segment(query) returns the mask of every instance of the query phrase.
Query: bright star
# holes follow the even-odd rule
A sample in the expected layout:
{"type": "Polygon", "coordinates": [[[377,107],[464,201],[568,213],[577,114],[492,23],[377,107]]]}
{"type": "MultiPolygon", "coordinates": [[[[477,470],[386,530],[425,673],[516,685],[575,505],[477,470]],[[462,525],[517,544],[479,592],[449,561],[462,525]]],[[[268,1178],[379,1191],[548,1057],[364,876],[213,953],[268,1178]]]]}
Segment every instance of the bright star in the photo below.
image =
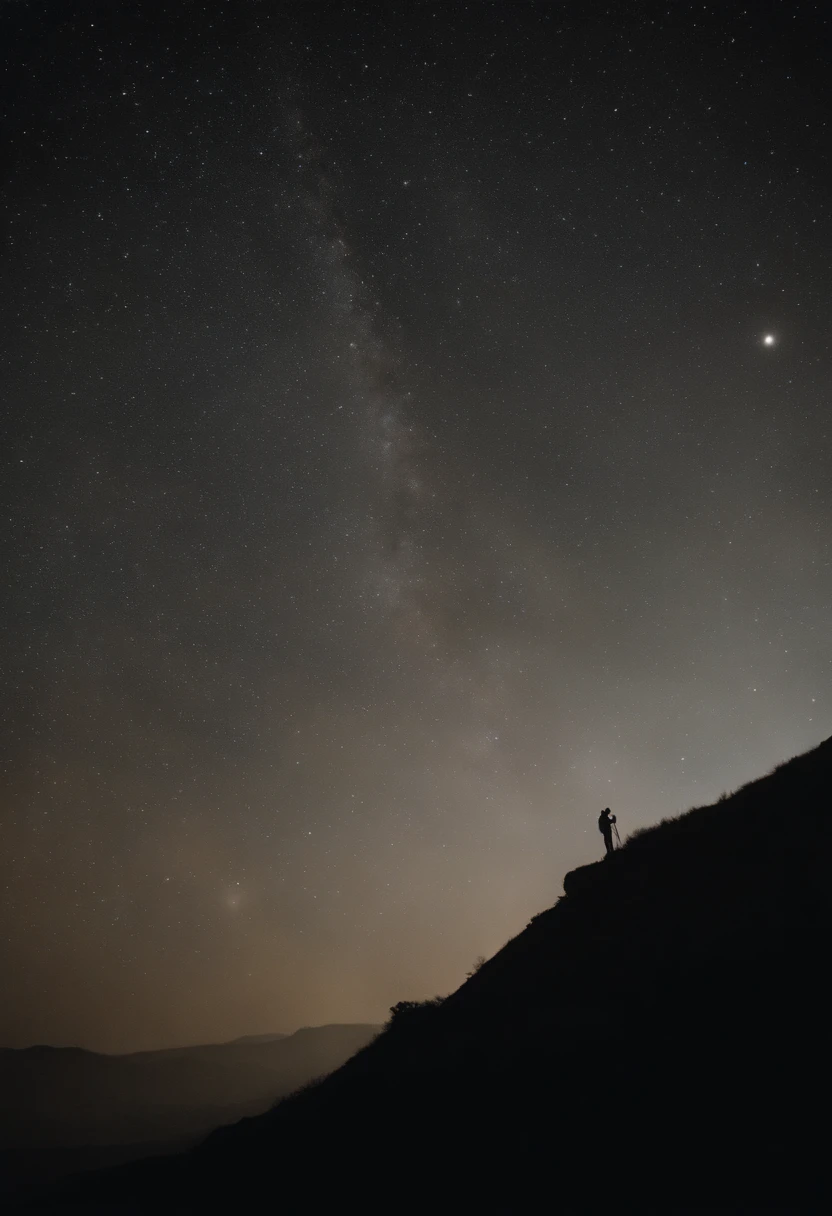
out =
{"type": "Polygon", "coordinates": [[[774,334],[769,333],[763,336],[763,344],[768,347],[773,347],[776,343],[776,339],[774,334]]]}

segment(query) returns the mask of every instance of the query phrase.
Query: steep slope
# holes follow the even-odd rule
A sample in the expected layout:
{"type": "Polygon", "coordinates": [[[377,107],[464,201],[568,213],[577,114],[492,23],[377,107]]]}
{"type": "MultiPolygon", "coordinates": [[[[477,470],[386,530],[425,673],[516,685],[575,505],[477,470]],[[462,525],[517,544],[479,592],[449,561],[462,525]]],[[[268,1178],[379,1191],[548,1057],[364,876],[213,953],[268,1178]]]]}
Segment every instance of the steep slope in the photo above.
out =
{"type": "Polygon", "coordinates": [[[825,1095],[829,1008],[826,973],[832,904],[829,885],[831,740],[717,804],[696,810],[634,838],[612,859],[567,874],[564,899],[542,914],[444,1002],[400,1010],[385,1033],[333,1075],[262,1116],[216,1133],[185,1158],[100,1179],[97,1193],[103,1202],[121,1198],[148,1212],[164,1199],[183,1211],[219,1210],[230,1203],[303,1205],[313,1210],[348,1201],[372,1211],[388,1205],[531,1212],[544,1200],[555,1211],[813,1209],[827,1197],[825,1123],[817,1118],[825,1095]]]}

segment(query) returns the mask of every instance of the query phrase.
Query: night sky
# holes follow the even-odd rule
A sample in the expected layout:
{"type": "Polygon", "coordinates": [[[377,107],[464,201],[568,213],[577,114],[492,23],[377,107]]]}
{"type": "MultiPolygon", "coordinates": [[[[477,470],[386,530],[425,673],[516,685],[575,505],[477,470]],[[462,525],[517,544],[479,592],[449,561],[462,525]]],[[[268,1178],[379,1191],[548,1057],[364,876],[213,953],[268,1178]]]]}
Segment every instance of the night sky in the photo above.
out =
{"type": "Polygon", "coordinates": [[[827,5],[806,4],[308,3],[79,3],[9,0],[0,7],[4,120],[2,350],[2,772],[0,848],[0,1045],[73,1044],[114,1051],[214,1040],[332,1021],[382,1021],[393,1001],[444,994],[560,893],[564,871],[602,856],[597,813],[610,804],[624,833],[715,798],[832,733],[832,440],[830,436],[832,245],[827,5]]]}

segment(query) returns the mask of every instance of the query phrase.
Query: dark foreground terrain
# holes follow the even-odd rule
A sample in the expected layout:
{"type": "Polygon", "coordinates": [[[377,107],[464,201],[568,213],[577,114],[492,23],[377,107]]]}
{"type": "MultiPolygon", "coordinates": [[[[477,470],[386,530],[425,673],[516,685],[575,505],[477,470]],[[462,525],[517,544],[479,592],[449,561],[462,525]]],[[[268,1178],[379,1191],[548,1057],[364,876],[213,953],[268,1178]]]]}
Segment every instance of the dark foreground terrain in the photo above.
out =
{"type": "Polygon", "coordinates": [[[40,1210],[128,1212],[471,1211],[528,1212],[787,1212],[824,1210],[829,1197],[826,1064],[829,1052],[830,808],[832,740],[712,806],[695,810],[632,839],[611,859],[567,874],[564,899],[542,913],[444,1002],[397,1008],[387,1031],[327,1079],[259,1117],[219,1131],[183,1157],[125,1167],[45,1198],[40,1210]]]}
{"type": "Polygon", "coordinates": [[[0,1198],[33,1183],[161,1153],[174,1153],[193,1146],[216,1127],[268,1110],[275,1102],[303,1085],[334,1070],[372,1039],[379,1028],[366,1025],[333,1025],[302,1029],[291,1035],[254,1036],[232,1042],[114,1056],[70,1048],[33,1047],[25,1050],[0,1050],[0,1198]]]}

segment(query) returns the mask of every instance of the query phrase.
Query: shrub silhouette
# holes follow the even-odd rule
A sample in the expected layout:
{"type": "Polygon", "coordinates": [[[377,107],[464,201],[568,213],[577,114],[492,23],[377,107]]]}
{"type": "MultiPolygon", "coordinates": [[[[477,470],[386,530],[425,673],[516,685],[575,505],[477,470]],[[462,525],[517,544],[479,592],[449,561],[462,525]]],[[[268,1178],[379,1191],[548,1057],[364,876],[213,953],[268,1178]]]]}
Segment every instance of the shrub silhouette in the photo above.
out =
{"type": "Polygon", "coordinates": [[[487,960],[484,955],[479,955],[474,961],[472,968],[467,974],[467,977],[470,978],[476,974],[485,964],[487,960]]]}
{"type": "Polygon", "coordinates": [[[422,1001],[405,1000],[399,1002],[390,1008],[390,1017],[387,1024],[387,1028],[398,1027],[406,1020],[410,1026],[414,1019],[430,1013],[442,1005],[445,998],[437,996],[434,998],[422,1001]]]}

